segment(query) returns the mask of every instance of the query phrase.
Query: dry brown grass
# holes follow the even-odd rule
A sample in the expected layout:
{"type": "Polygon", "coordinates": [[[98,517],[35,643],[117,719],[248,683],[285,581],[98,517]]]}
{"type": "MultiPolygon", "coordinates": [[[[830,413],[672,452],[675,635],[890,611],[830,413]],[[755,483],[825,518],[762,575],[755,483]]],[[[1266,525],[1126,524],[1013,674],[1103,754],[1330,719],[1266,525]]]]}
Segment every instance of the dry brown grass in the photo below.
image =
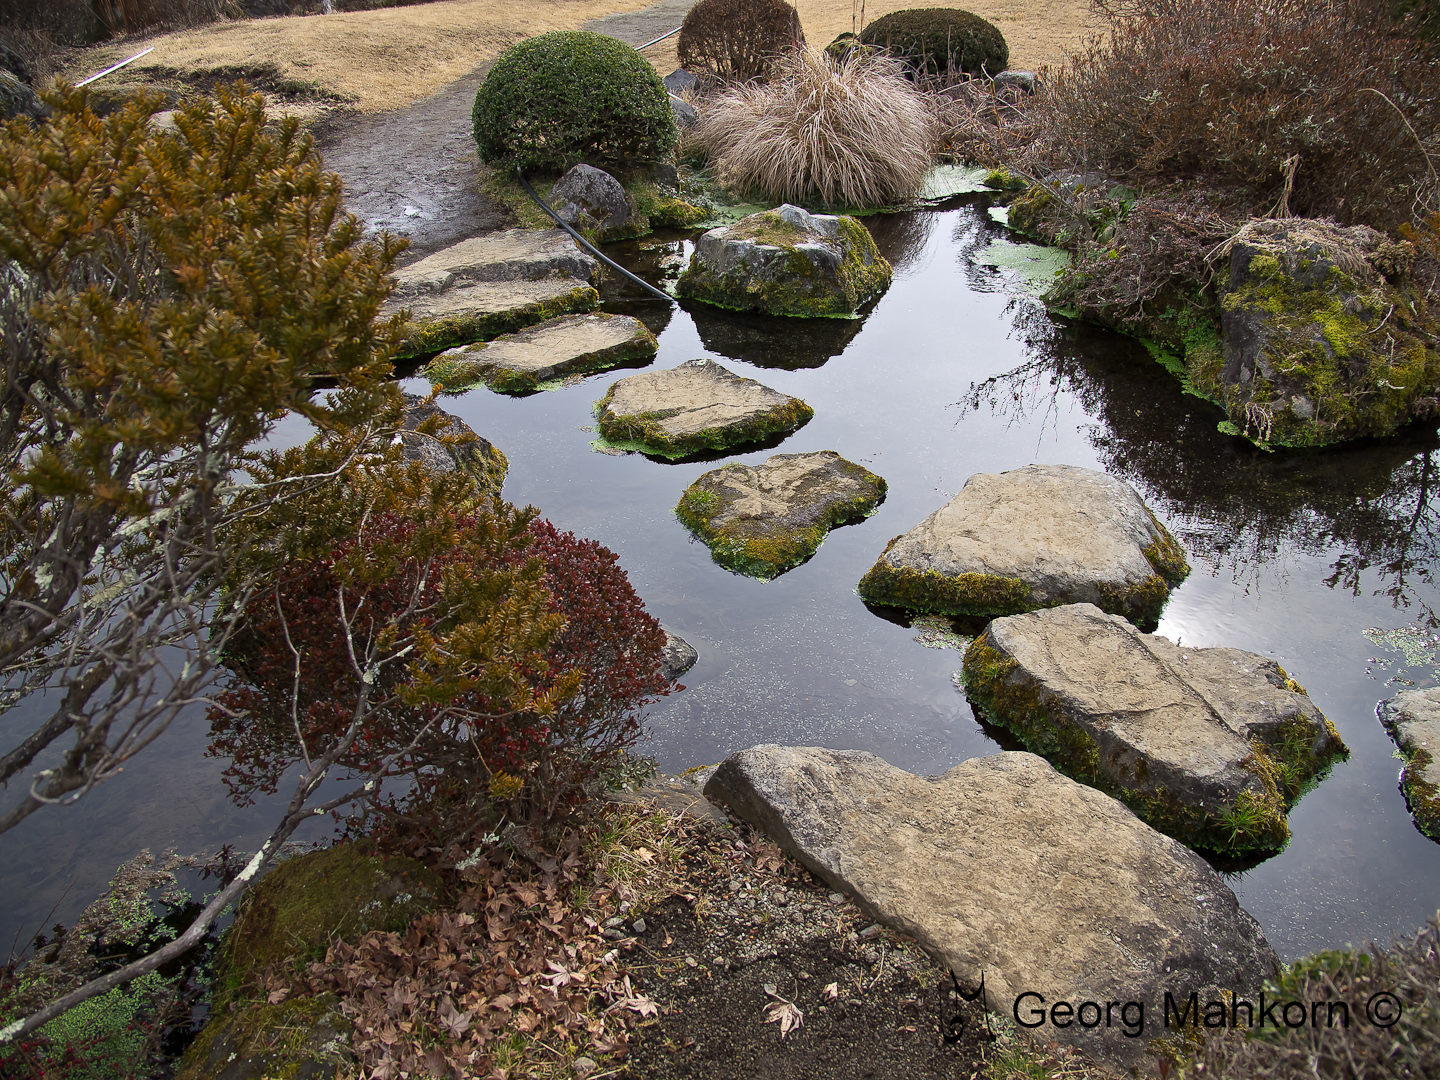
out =
{"type": "Polygon", "coordinates": [[[839,65],[813,45],[790,51],[776,65],[768,83],[741,85],[712,100],[703,111],[698,140],[714,160],[723,183],[734,190],[754,192],[775,200],[803,203],[819,200],[833,207],[877,207],[897,202],[917,191],[932,162],[934,123],[928,107],[904,76],[901,64],[884,57],[858,58],[839,65]]]}
{"type": "MultiPolygon", "coordinates": [[[[153,45],[155,52],[123,70],[125,81],[230,77],[248,71],[269,71],[274,79],[313,85],[319,96],[335,97],[366,113],[402,107],[433,94],[524,37],[554,30],[575,29],[589,19],[645,7],[646,0],[440,0],[428,4],[361,12],[229,22],[144,38],[129,37],[75,53],[60,73],[75,81],[153,45]]],[[[119,72],[102,85],[114,86],[119,72]]]]}

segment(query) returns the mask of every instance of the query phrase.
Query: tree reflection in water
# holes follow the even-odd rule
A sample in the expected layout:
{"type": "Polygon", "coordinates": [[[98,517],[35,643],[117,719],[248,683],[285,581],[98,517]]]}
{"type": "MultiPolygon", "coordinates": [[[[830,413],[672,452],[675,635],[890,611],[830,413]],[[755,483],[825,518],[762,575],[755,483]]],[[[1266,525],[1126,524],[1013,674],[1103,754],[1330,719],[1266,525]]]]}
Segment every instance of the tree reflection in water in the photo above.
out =
{"type": "Polygon", "coordinates": [[[1215,429],[1224,412],[1208,402],[1186,395],[1138,341],[1050,314],[1038,303],[1017,299],[1010,308],[1028,360],[1012,370],[974,384],[958,406],[963,414],[983,408],[1015,422],[1053,424],[1059,421],[1062,394],[1072,396],[1098,421],[1086,432],[1106,471],[1130,481],[1166,519],[1192,555],[1230,569],[1240,581],[1288,552],[1328,555],[1334,559],[1324,584],[1361,595],[1372,573],[1396,609],[1409,609],[1417,625],[1440,627],[1432,589],[1440,553],[1440,507],[1436,507],[1438,434],[1434,425],[1417,425],[1398,436],[1319,451],[1266,451],[1215,429]]]}

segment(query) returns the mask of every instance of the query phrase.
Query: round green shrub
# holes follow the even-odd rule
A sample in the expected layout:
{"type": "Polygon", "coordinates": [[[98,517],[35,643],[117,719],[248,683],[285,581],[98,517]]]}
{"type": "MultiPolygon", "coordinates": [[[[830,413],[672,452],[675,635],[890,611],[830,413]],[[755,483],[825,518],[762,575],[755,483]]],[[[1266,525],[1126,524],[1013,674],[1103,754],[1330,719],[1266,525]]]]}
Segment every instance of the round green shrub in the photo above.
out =
{"type": "Polygon", "coordinates": [[[582,162],[594,164],[663,160],[678,144],[678,133],[666,89],[653,68],[633,48],[605,35],[580,31],[546,32],[515,45],[497,60],[477,94],[472,115],[474,136],[483,162],[560,172],[582,162]]]}
{"type": "Polygon", "coordinates": [[[1008,67],[1008,47],[999,29],[985,19],[964,10],[945,8],[903,9],[881,17],[865,27],[859,36],[862,43],[886,49],[891,55],[904,61],[913,73],[931,76],[985,75],[994,76],[1008,67]]]}

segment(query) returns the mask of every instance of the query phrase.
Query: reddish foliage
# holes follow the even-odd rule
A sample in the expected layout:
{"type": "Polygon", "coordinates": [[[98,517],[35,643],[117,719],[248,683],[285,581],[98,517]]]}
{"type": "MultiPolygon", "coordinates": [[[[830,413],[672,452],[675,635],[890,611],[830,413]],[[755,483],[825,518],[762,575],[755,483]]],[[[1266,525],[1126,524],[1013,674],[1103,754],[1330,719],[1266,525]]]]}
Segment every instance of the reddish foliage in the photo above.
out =
{"type": "Polygon", "coordinates": [[[638,709],[670,689],[660,669],[665,634],[639,601],[612,551],[522,513],[498,524],[488,513],[454,520],[462,534],[483,540],[423,556],[416,551],[420,527],[394,516],[384,517],[331,556],[293,569],[249,603],[226,660],[236,675],[211,709],[211,753],[231,758],[224,776],[234,798],[246,804],[255,792],[274,792],[283,771],[302,756],[297,727],[311,755],[338,738],[354,719],[358,702],[368,709],[363,731],[341,764],[355,772],[374,771],[384,758],[418,741],[390,770],[410,777],[409,792],[374,801],[384,831],[420,832],[457,848],[501,819],[537,825],[565,812],[640,733],[638,709]],[[494,658],[484,665],[451,671],[426,658],[426,647],[442,657],[478,639],[494,658]],[[483,594],[480,605],[458,615],[446,600],[455,583],[483,594]],[[390,657],[366,687],[358,672],[375,656],[390,657]],[[351,571],[357,563],[369,571],[361,581],[351,571]]]}

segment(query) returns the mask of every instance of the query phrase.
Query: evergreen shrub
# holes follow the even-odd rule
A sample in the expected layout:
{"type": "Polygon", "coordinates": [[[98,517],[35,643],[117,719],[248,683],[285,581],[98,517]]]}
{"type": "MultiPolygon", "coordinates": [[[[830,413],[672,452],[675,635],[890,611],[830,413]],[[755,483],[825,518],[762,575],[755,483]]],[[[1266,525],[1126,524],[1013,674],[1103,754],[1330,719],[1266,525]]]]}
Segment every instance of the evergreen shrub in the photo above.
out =
{"type": "Polygon", "coordinates": [[[472,115],[474,135],[481,157],[486,163],[559,172],[583,162],[594,165],[664,160],[678,145],[678,133],[666,89],[653,68],[633,48],[605,35],[580,31],[558,31],[521,41],[498,59],[477,94],[472,115]]]}
{"type": "Polygon", "coordinates": [[[723,82],[739,82],[765,77],[775,61],[785,50],[803,45],[804,39],[797,10],[783,0],[701,0],[688,13],[682,25],[677,48],[677,56],[682,67],[692,72],[708,74],[723,82]]]}
{"type": "Polygon", "coordinates": [[[893,56],[904,61],[913,73],[932,77],[996,75],[1007,68],[1009,61],[1008,47],[1001,32],[987,20],[964,10],[947,8],[904,9],[881,17],[865,27],[859,37],[863,44],[884,48],[893,56]]]}

